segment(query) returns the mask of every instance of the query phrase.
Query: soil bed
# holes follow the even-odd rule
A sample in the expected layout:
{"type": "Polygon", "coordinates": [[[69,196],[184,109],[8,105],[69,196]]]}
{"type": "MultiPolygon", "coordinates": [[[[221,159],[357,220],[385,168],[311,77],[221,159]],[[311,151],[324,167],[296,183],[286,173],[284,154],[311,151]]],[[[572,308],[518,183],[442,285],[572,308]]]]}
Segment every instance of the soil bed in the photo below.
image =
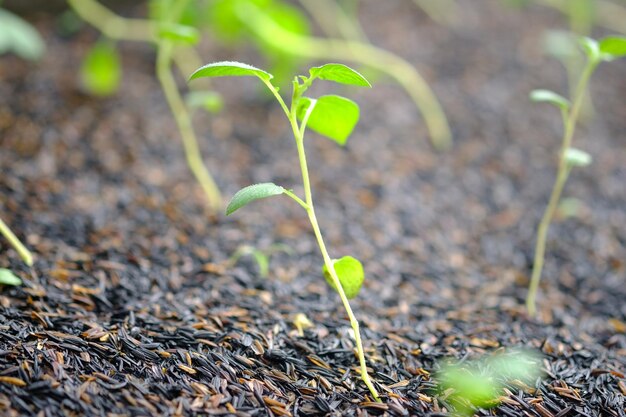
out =
{"type": "MultiPolygon", "coordinates": [[[[434,374],[444,358],[468,360],[503,348],[528,347],[542,352],[546,374],[532,387],[510,382],[502,405],[477,415],[526,416],[626,416],[626,265],[626,163],[624,98],[626,94],[626,68],[621,64],[600,68],[592,89],[597,116],[580,130],[576,142],[595,157],[592,167],[574,172],[565,193],[583,201],[576,216],[559,220],[552,228],[537,320],[528,319],[522,307],[531,266],[534,231],[552,185],[559,134],[557,114],[528,102],[527,92],[540,86],[563,91],[565,75],[559,65],[540,54],[541,32],[560,25],[560,17],[538,7],[515,12],[494,1],[459,1],[463,24],[449,29],[431,22],[410,2],[364,2],[362,17],[373,42],[405,56],[426,75],[442,101],[456,134],[454,150],[442,155],[431,151],[415,108],[398,88],[380,79],[373,91],[347,92],[361,104],[363,120],[345,150],[312,135],[307,144],[320,221],[333,256],[353,255],[363,260],[367,274],[365,287],[353,305],[361,321],[372,375],[385,399],[382,404],[372,402],[358,376],[350,329],[338,298],[321,278],[321,261],[304,215],[291,201],[260,202],[230,219],[206,214],[203,196],[186,169],[174,125],[153,75],[153,51],[143,45],[123,44],[124,87],[115,98],[100,101],[81,94],[74,75],[86,48],[98,35],[86,29],[68,39],[58,36],[52,19],[41,17],[37,26],[46,36],[48,52],[41,65],[26,64],[12,57],[0,58],[0,214],[37,254],[35,268],[25,269],[1,239],[0,266],[11,268],[24,278],[25,286],[0,291],[0,415],[117,415],[236,415],[240,416],[359,415],[446,415],[450,405],[444,395],[436,394],[434,374]],[[231,267],[226,261],[243,243],[266,249],[277,242],[288,245],[294,252],[272,257],[270,277],[261,279],[255,264],[245,259],[231,267]],[[297,313],[305,313],[315,325],[300,335],[292,322],[297,313]]],[[[217,88],[226,96],[226,108],[219,116],[195,115],[205,157],[227,195],[252,182],[272,181],[291,188],[299,179],[293,146],[279,108],[263,99],[252,83],[227,82],[217,88]]],[[[207,61],[230,58],[252,62],[254,58],[206,45],[207,61]]]]}

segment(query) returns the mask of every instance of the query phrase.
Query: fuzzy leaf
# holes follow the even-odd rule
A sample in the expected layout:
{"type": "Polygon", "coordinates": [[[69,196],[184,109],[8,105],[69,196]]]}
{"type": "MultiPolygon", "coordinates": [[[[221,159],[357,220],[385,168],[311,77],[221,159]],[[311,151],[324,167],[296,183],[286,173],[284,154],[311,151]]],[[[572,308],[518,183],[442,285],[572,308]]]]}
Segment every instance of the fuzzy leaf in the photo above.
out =
{"type": "MultiPolygon", "coordinates": [[[[333,266],[346,296],[351,299],[357,296],[364,281],[364,272],[362,264],[356,258],[349,256],[345,256],[337,260],[333,260],[333,266]]],[[[323,267],[323,273],[326,280],[332,288],[336,290],[336,288],[331,275],[325,264],[323,267]]]]}
{"type": "Polygon", "coordinates": [[[191,80],[204,77],[244,76],[255,76],[266,81],[274,77],[270,73],[247,64],[231,61],[222,61],[220,62],[211,63],[197,69],[189,78],[191,80]]]}
{"type": "Polygon", "coordinates": [[[191,26],[179,24],[171,23],[167,23],[169,24],[164,24],[159,27],[159,36],[163,38],[192,45],[197,44],[200,38],[200,34],[198,30],[191,26]]]}
{"type": "Polygon", "coordinates": [[[14,274],[11,270],[4,268],[0,268],[0,284],[5,285],[11,285],[15,286],[20,285],[22,284],[22,280],[14,274]]]}
{"type": "Polygon", "coordinates": [[[554,105],[562,110],[568,110],[570,106],[570,101],[560,95],[549,90],[541,89],[537,90],[533,90],[530,94],[530,100],[537,102],[546,102],[554,105]]]}
{"type": "Polygon", "coordinates": [[[102,41],[93,45],[84,59],[81,67],[80,74],[81,82],[84,89],[92,95],[103,97],[112,95],[118,90],[121,78],[121,69],[119,55],[113,43],[102,41]]]}
{"type": "Polygon", "coordinates": [[[229,215],[237,210],[253,201],[277,195],[284,194],[285,189],[282,187],[272,183],[261,183],[248,186],[238,191],[233,197],[227,207],[226,214],[229,215]]]}
{"type": "Polygon", "coordinates": [[[39,59],[42,55],[45,49],[44,43],[40,35],[34,27],[19,17],[3,9],[0,9],[0,54],[7,52],[12,52],[24,59],[33,60],[39,59]]]}
{"type": "Polygon", "coordinates": [[[606,61],[610,61],[616,59],[626,56],[626,37],[613,36],[607,37],[601,40],[599,44],[600,53],[602,54],[602,59],[606,61]]]}
{"type": "Polygon", "coordinates": [[[315,105],[308,120],[307,126],[316,132],[333,140],[343,146],[359,120],[359,106],[354,102],[344,97],[333,95],[320,96],[316,101],[303,96],[298,106],[297,117],[302,120],[311,104],[315,101],[315,105]]]}
{"type": "Polygon", "coordinates": [[[592,163],[592,158],[590,154],[584,151],[574,148],[569,148],[565,150],[564,157],[565,161],[569,166],[576,167],[582,167],[587,166],[592,163]]]}
{"type": "Polygon", "coordinates": [[[598,42],[588,37],[581,37],[580,40],[580,44],[583,50],[587,56],[589,60],[594,61],[599,61],[601,56],[600,49],[598,42]]]}
{"type": "Polygon", "coordinates": [[[342,84],[352,85],[366,87],[371,87],[371,85],[364,76],[355,70],[345,65],[341,64],[329,63],[331,64],[326,64],[319,67],[312,67],[309,71],[312,78],[318,78],[322,80],[327,80],[336,82],[342,84]]]}

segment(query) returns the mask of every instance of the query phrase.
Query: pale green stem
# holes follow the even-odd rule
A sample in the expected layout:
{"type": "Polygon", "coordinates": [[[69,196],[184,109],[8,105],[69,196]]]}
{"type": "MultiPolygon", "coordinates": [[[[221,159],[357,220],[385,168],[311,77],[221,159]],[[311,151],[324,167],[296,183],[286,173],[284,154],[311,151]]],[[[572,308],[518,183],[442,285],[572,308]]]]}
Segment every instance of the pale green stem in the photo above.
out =
{"type": "MultiPolygon", "coordinates": [[[[157,44],[157,54],[156,73],[169,106],[177,124],[182,140],[184,150],[188,166],[199,183],[206,195],[211,209],[218,210],[222,204],[222,198],[219,189],[210,173],[206,167],[202,158],[195,132],[192,125],[191,117],[187,109],[181,96],[170,68],[171,57],[173,46],[171,41],[166,39],[161,39],[157,44]]],[[[181,0],[179,4],[184,2],[181,0]]]]}
{"type": "Polygon", "coordinates": [[[561,148],[559,154],[559,161],[557,175],[548,203],[538,227],[533,266],[532,274],[527,297],[526,304],[529,315],[534,316],[536,313],[536,297],[545,259],[546,242],[549,228],[551,222],[557,209],[561,195],[569,174],[570,168],[566,161],[564,156],[566,151],[571,145],[576,125],[584,99],[589,79],[598,63],[595,61],[589,61],[584,69],[576,89],[572,108],[565,118],[565,123],[564,134],[561,148]]]}
{"type": "Polygon", "coordinates": [[[18,253],[26,265],[31,266],[33,265],[33,258],[32,254],[22,243],[12,231],[4,222],[1,218],[0,221],[0,232],[9,242],[18,253]]]}
{"type": "MultiPolygon", "coordinates": [[[[321,253],[326,267],[330,274],[335,287],[338,292],[345,310],[349,318],[354,335],[360,367],[361,378],[368,388],[375,400],[380,402],[379,395],[370,378],[368,371],[360,332],[359,323],[354,314],[338,277],[334,268],[332,260],[327,251],[316,216],[313,202],[312,193],[306,156],[304,146],[304,131],[309,117],[315,104],[313,101],[303,118],[302,125],[298,126],[296,111],[295,105],[298,97],[294,97],[291,109],[287,107],[284,101],[276,89],[269,80],[262,80],[279,102],[289,120],[293,133],[296,144],[299,160],[305,196],[305,203],[303,204],[299,198],[295,198],[305,210],[308,216],[321,253]]],[[[291,193],[287,193],[291,198],[296,196],[291,193]]]]}
{"type": "Polygon", "coordinates": [[[373,68],[391,76],[405,89],[419,109],[429,130],[433,146],[439,150],[448,149],[452,143],[452,135],[447,120],[439,102],[427,83],[411,64],[402,58],[390,52],[367,43],[356,41],[336,39],[325,39],[313,37],[302,36],[286,30],[267,17],[260,9],[252,5],[247,5],[239,10],[243,22],[260,37],[274,47],[288,54],[316,59],[334,60],[341,61],[345,60],[355,62],[373,68]]]}

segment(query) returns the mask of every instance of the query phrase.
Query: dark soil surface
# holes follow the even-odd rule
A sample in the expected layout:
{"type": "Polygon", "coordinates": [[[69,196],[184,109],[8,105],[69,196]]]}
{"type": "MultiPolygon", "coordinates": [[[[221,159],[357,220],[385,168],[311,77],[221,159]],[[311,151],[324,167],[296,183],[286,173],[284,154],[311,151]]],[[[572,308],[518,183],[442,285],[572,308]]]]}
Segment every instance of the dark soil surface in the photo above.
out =
{"type": "MultiPolygon", "coordinates": [[[[57,36],[53,20],[44,16],[37,21],[49,51],[41,64],[29,64],[7,56],[0,59],[0,214],[37,255],[36,267],[27,270],[4,240],[0,240],[0,266],[9,267],[25,279],[24,287],[0,289],[0,414],[8,416],[341,415],[445,415],[450,405],[446,395],[434,392],[438,363],[447,358],[467,360],[504,349],[527,347],[542,352],[545,375],[532,386],[510,382],[501,406],[477,415],[526,416],[626,416],[626,210],[626,66],[622,61],[599,68],[592,85],[596,116],[579,129],[575,144],[594,155],[593,165],[573,172],[565,194],[582,202],[575,216],[557,220],[551,231],[537,319],[528,319],[523,306],[531,266],[534,232],[553,183],[560,128],[556,111],[529,103],[526,95],[534,88],[566,89],[562,67],[541,53],[543,30],[563,26],[560,16],[539,7],[516,12],[495,1],[460,1],[461,24],[448,29],[431,22],[411,1],[364,1],[362,19],[372,42],[407,57],[425,75],[441,99],[456,134],[453,151],[437,155],[428,144],[425,128],[410,100],[394,85],[380,79],[372,91],[345,91],[362,105],[362,121],[345,150],[311,134],[308,150],[318,214],[333,256],[353,255],[363,260],[368,278],[353,306],[361,321],[371,373],[384,398],[382,404],[373,403],[358,376],[349,325],[338,298],[321,277],[321,260],[304,213],[286,198],[256,203],[230,218],[208,215],[203,195],[186,168],[175,126],[153,74],[154,53],[147,45],[123,44],[124,86],[116,97],[100,101],[80,93],[76,75],[83,54],[98,35],[88,28],[69,38],[57,36]],[[272,256],[269,278],[260,277],[256,265],[247,259],[230,266],[227,259],[243,244],[265,249],[278,242],[292,247],[292,253],[272,256]],[[297,313],[305,313],[314,324],[301,337],[292,322],[297,313]]],[[[219,115],[195,114],[205,157],[227,196],[249,183],[271,181],[300,191],[296,154],[278,106],[262,97],[253,81],[224,81],[216,88],[225,95],[226,109],[219,115]]],[[[205,61],[232,58],[263,66],[257,58],[205,44],[205,61]]]]}

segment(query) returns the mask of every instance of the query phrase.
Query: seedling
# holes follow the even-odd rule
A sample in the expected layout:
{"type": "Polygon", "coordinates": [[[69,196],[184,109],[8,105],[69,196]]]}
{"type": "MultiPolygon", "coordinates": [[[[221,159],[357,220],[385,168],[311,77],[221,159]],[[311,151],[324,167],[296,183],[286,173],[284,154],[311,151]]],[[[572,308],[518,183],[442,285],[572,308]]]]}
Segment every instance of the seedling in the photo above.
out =
{"type": "MultiPolygon", "coordinates": [[[[186,73],[201,64],[192,46],[199,41],[199,31],[193,27],[179,23],[189,4],[189,0],[166,0],[153,2],[154,16],[153,20],[121,18],[95,0],[67,0],[77,15],[97,28],[110,40],[127,40],[147,42],[156,44],[157,50],[156,72],[165,96],[179,130],[188,166],[206,195],[210,208],[215,210],[222,206],[221,194],[212,176],[203,161],[189,111],[178,89],[171,67],[173,60],[186,73]],[[187,70],[189,63],[198,62],[187,70]]],[[[114,44],[108,41],[101,41],[93,47],[87,56],[81,69],[81,79],[84,88],[95,95],[104,96],[114,93],[118,88],[121,75],[119,61],[114,44]]],[[[201,105],[206,108],[216,108],[215,95],[210,96],[206,94],[193,96],[193,106],[201,105]]]]}
{"type": "Polygon", "coordinates": [[[475,408],[489,409],[499,405],[506,384],[513,383],[517,385],[533,385],[536,379],[541,375],[540,366],[540,359],[537,354],[522,351],[500,354],[475,361],[456,364],[445,364],[435,377],[439,382],[440,398],[448,400],[453,404],[457,415],[462,416],[469,416],[474,414],[475,408]]]}
{"type": "Polygon", "coordinates": [[[593,72],[601,62],[608,62],[626,56],[626,37],[608,37],[598,41],[585,37],[579,41],[587,59],[573,96],[572,102],[556,93],[546,90],[536,90],[530,93],[531,100],[538,102],[545,102],[553,105],[560,110],[564,129],[556,180],[551,193],[548,204],[538,227],[532,274],[526,302],[528,312],[533,317],[536,313],[536,295],[544,263],[547,235],[550,224],[558,207],[559,201],[565,184],[573,167],[582,167],[590,164],[592,159],[587,152],[571,147],[576,125],[584,99],[589,80],[593,72]]]}
{"type": "Polygon", "coordinates": [[[354,334],[361,371],[361,377],[375,400],[380,401],[378,394],[368,374],[358,323],[349,304],[349,298],[356,296],[363,280],[363,268],[359,261],[351,257],[345,257],[338,260],[331,259],[322,236],[315,211],[304,144],[304,137],[307,127],[343,146],[359,119],[359,106],[354,102],[344,97],[336,95],[325,95],[315,99],[303,95],[317,79],[333,81],[337,83],[365,87],[370,87],[370,83],[358,72],[342,64],[329,64],[311,68],[308,76],[301,75],[294,77],[291,103],[288,107],[277,88],[272,82],[273,75],[265,71],[249,65],[237,62],[225,61],[208,64],[195,71],[191,76],[191,80],[204,77],[245,76],[257,77],[273,94],[283,110],[293,131],[300,166],[305,198],[300,198],[291,190],[272,183],[264,183],[248,186],[237,192],[228,205],[226,210],[227,216],[255,200],[278,195],[286,195],[294,200],[306,211],[324,261],[323,270],[332,286],[338,292],[349,318],[354,334]]]}
{"type": "Polygon", "coordinates": [[[22,283],[21,279],[14,274],[11,270],[4,268],[0,268],[0,285],[6,285],[17,286],[22,284],[22,283]]]}
{"type": "Polygon", "coordinates": [[[1,218],[0,220],[0,233],[5,237],[18,253],[26,265],[33,266],[33,257],[31,253],[22,243],[12,231],[4,222],[1,218]]]}
{"type": "Polygon", "coordinates": [[[271,246],[265,251],[249,245],[243,245],[238,248],[233,255],[229,258],[228,263],[231,266],[237,263],[239,259],[245,256],[252,256],[256,262],[259,270],[260,277],[267,278],[269,274],[270,260],[270,256],[278,252],[282,252],[291,253],[291,248],[285,245],[276,244],[271,246]]]}

